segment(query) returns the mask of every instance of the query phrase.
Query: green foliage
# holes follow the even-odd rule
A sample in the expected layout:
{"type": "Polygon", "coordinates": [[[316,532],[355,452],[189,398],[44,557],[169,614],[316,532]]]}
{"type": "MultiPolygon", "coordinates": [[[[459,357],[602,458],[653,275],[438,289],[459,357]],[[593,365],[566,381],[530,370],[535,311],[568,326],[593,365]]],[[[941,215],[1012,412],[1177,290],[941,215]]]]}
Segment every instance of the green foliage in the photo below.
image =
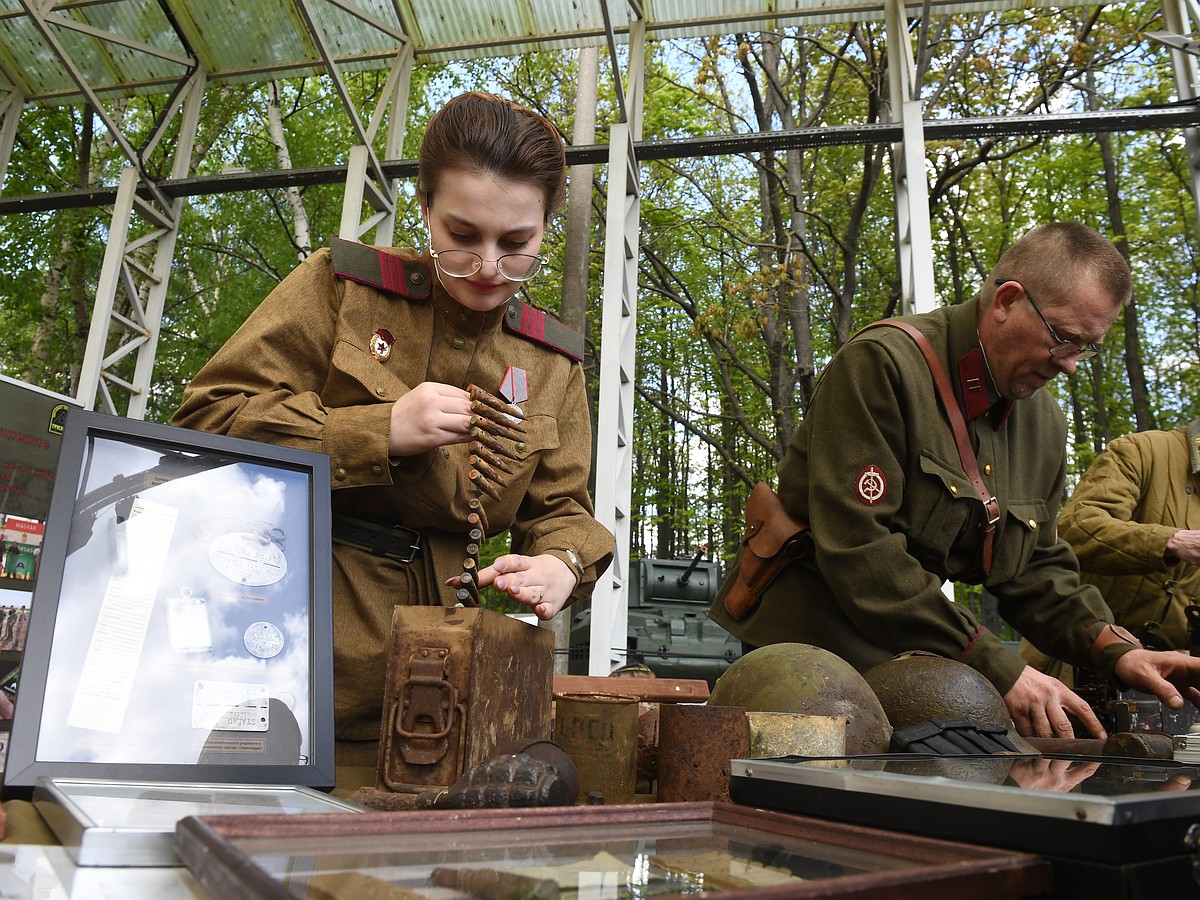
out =
{"type": "MultiPolygon", "coordinates": [[[[743,500],[754,481],[771,480],[825,362],[857,327],[901,311],[894,190],[894,147],[816,143],[794,150],[740,149],[727,155],[659,160],[641,163],[636,388],[631,555],[688,556],[704,544],[725,560],[736,542],[743,500]]],[[[918,302],[958,304],[972,297],[1001,252],[1033,224],[1074,217],[1112,235],[1117,206],[1134,271],[1137,359],[1129,359],[1121,322],[1106,336],[1106,358],[1050,385],[1072,424],[1072,478],[1116,435],[1140,427],[1146,414],[1164,428],[1200,415],[1200,273],[1196,209],[1186,148],[1178,131],[1127,131],[1110,134],[1111,169],[1098,135],[994,136],[981,129],[972,137],[928,143],[926,157],[937,295],[918,302]],[[1144,367],[1144,389],[1132,376],[1144,367]]],[[[1129,5],[937,18],[929,23],[922,98],[929,119],[1003,117],[1163,104],[1176,96],[1169,56],[1144,35],[1161,27],[1156,6],[1129,5]]],[[[650,43],[641,134],[647,140],[832,126],[875,125],[889,121],[889,70],[884,26],[873,22],[650,43]]],[[[298,188],[307,237],[281,188],[193,197],[184,205],[165,310],[149,418],[168,420],[188,380],[307,251],[325,245],[340,225],[342,184],[298,188]]],[[[86,208],[0,217],[7,264],[0,271],[0,368],[67,394],[75,389],[112,208],[86,208]]],[[[493,90],[540,110],[572,141],[578,76],[576,53],[546,52],[520,58],[417,65],[413,71],[402,157],[415,159],[425,122],[446,98],[465,89],[493,90]]],[[[24,113],[4,185],[6,197],[116,183],[125,159],[94,115],[79,108],[44,108],[24,113]]],[[[209,87],[193,156],[191,174],[274,170],[283,164],[270,132],[270,85],[209,87]]],[[[277,109],[292,167],[342,165],[356,137],[327,78],[280,82],[277,109]]],[[[544,248],[550,267],[522,295],[540,309],[558,312],[567,263],[588,267],[589,352],[598,352],[608,172],[596,166],[587,259],[564,259],[563,216],[552,222],[544,248]]],[[[146,137],[166,98],[120,100],[119,113],[134,144],[146,137]]],[[[346,79],[361,119],[368,121],[384,87],[384,72],[360,72],[346,79]]],[[[411,182],[401,183],[395,244],[424,242],[411,182]]],[[[600,63],[597,142],[620,115],[605,58],[600,63]]],[[[169,178],[178,120],[147,161],[151,171],[169,178]]],[[[507,548],[502,535],[485,549],[493,556],[507,548]]]]}

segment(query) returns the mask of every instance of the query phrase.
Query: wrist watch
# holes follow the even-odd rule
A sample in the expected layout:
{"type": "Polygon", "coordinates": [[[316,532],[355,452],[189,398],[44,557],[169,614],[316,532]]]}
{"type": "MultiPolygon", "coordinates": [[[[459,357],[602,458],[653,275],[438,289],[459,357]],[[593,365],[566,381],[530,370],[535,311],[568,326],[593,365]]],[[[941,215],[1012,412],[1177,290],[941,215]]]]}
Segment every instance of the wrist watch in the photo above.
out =
{"type": "Polygon", "coordinates": [[[584,575],[584,568],[578,555],[572,548],[565,548],[561,551],[565,554],[568,563],[574,571],[577,577],[577,583],[582,583],[584,575]]]}

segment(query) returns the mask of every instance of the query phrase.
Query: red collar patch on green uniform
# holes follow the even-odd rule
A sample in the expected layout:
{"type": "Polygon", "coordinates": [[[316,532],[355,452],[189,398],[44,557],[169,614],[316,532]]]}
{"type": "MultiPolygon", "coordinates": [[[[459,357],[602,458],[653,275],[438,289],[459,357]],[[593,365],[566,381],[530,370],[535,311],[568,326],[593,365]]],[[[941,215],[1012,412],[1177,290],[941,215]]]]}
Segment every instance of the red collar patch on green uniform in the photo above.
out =
{"type": "Polygon", "coordinates": [[[515,298],[509,300],[503,321],[506,329],[559,352],[577,361],[583,362],[584,340],[582,335],[550,316],[515,298]]]}
{"type": "Polygon", "coordinates": [[[420,260],[408,259],[383,249],[333,237],[329,243],[335,275],[360,283],[369,285],[409,300],[424,300],[430,298],[432,287],[432,279],[428,270],[420,260]]]}
{"type": "Polygon", "coordinates": [[[992,424],[997,430],[1005,423],[1012,409],[1012,402],[1003,398],[991,404],[988,393],[986,365],[982,348],[976,347],[961,356],[958,362],[960,385],[965,404],[966,419],[971,420],[990,411],[994,412],[992,424]]]}

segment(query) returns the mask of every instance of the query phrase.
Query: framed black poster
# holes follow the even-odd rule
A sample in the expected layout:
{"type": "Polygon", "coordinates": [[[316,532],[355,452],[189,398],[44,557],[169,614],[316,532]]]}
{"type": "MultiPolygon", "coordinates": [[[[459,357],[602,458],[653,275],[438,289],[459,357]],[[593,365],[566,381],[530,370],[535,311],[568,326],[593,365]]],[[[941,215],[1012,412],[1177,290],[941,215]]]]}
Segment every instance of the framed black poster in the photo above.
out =
{"type": "Polygon", "coordinates": [[[32,788],[39,776],[183,782],[333,785],[330,502],[328,457],[319,454],[78,410],[69,412],[31,613],[24,665],[4,788],[32,788]]]}
{"type": "Polygon", "coordinates": [[[0,666],[6,674],[20,657],[5,654],[19,654],[24,645],[31,597],[41,555],[54,479],[67,412],[79,404],[74,399],[0,375],[0,666]]]}

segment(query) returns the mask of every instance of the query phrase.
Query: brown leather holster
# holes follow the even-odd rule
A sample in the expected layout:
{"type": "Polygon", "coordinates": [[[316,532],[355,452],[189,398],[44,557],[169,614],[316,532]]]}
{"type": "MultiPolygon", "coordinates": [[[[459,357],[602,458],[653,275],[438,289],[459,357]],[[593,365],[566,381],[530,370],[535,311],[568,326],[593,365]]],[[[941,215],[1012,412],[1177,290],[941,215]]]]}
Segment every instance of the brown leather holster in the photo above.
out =
{"type": "Polygon", "coordinates": [[[784,567],[804,554],[807,546],[808,523],[793,516],[786,510],[776,493],[767,483],[759,482],[752,490],[746,504],[746,530],[741,544],[739,573],[724,599],[724,606],[730,616],[739,621],[757,605],[767,587],[784,567]]]}

